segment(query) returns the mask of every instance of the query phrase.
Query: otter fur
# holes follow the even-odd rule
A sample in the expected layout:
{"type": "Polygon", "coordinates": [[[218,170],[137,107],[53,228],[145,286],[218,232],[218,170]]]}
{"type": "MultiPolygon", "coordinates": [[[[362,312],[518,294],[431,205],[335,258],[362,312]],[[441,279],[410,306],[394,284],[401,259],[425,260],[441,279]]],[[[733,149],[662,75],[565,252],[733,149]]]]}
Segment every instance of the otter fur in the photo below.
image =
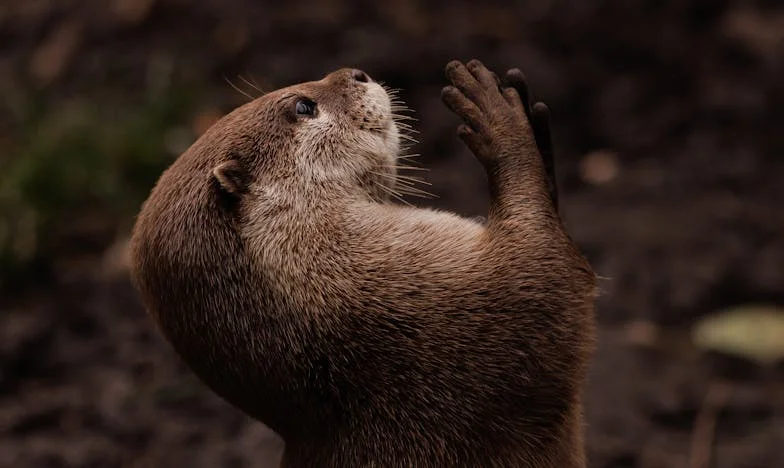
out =
{"type": "Polygon", "coordinates": [[[283,467],[436,467],[459,466],[504,467],[585,467],[581,392],[594,344],[594,273],[565,231],[557,210],[545,105],[529,106],[526,83],[518,70],[510,70],[502,81],[475,59],[467,64],[452,61],[445,70],[451,84],[441,92],[445,104],[464,120],[457,132],[487,170],[492,205],[484,224],[448,212],[393,204],[401,137],[392,102],[386,90],[359,70],[341,69],[320,80],[276,90],[243,105],[219,120],[164,172],[140,211],[132,237],[132,277],[144,304],[168,341],[194,372],[218,394],[281,435],[285,442],[283,467]]]}

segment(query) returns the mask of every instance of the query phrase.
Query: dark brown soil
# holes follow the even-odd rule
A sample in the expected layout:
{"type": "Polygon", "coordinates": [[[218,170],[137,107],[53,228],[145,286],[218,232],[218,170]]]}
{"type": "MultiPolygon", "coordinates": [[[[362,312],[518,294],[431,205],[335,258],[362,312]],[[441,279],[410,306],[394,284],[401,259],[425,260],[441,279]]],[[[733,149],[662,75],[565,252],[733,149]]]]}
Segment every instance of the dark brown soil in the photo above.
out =
{"type": "MultiPolygon", "coordinates": [[[[89,94],[139,93],[154,62],[166,56],[178,77],[207,81],[225,93],[224,76],[251,75],[266,88],[317,78],[333,69],[352,65],[403,91],[403,97],[418,114],[422,158],[439,199],[426,203],[468,215],[482,214],[488,201],[480,167],[455,136],[456,119],[438,101],[446,61],[476,57],[498,70],[518,65],[529,77],[535,96],[552,107],[564,219],[603,279],[599,303],[600,345],[587,393],[587,445],[592,467],[685,467],[704,448],[713,467],[784,467],[784,370],[698,353],[689,345],[688,330],[695,319],[720,307],[749,302],[784,303],[784,85],[784,5],[774,0],[624,0],[515,2],[516,8],[500,2],[366,2],[289,2],[150,0],[100,1],[31,0],[0,6],[0,73],[40,86],[53,99],[89,94]],[[61,67],[42,47],[60,43],[61,67]]],[[[273,466],[282,444],[273,435],[217,398],[190,375],[148,321],[122,269],[112,268],[112,255],[86,252],[76,243],[68,257],[57,262],[54,279],[0,299],[0,466],[58,467],[171,466],[206,467],[273,466]]]]}

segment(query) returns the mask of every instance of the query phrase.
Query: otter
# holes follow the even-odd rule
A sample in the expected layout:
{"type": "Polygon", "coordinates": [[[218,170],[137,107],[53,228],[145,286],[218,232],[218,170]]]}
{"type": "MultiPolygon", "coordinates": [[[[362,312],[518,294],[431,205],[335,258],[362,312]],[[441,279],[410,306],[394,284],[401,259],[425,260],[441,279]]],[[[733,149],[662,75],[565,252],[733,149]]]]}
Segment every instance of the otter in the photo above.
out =
{"type": "Polygon", "coordinates": [[[131,244],[133,281],[145,306],[167,340],[198,377],[223,398],[277,432],[285,441],[282,467],[344,467],[381,466],[584,467],[581,390],[594,345],[595,274],[564,229],[557,210],[547,107],[540,103],[529,106],[527,83],[518,69],[510,70],[502,81],[476,59],[467,63],[449,62],[445,72],[452,84],[442,89],[443,102],[464,121],[457,133],[486,169],[492,202],[484,224],[444,211],[406,206],[389,199],[396,182],[401,135],[390,94],[363,71],[342,68],[319,80],[280,89],[246,103],[219,120],[163,173],[137,217],[131,244]]]}

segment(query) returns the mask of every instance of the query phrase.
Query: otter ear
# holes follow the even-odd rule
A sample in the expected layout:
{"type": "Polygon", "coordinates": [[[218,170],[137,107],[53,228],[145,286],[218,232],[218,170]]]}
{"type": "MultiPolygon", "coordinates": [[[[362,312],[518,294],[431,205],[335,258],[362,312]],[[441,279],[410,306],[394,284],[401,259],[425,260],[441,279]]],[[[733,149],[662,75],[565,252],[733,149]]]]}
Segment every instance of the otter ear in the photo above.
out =
{"type": "Polygon", "coordinates": [[[247,190],[247,173],[245,168],[237,159],[233,159],[224,162],[213,168],[212,173],[222,190],[234,196],[239,196],[247,190]]]}

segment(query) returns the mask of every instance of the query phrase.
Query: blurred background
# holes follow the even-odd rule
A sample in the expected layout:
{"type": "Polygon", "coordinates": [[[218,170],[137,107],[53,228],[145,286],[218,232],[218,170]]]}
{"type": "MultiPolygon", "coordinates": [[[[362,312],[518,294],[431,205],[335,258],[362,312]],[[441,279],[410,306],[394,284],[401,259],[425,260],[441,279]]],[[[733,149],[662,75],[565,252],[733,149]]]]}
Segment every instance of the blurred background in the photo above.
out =
{"type": "Polygon", "coordinates": [[[218,117],[260,92],[315,78],[340,67],[356,67],[397,89],[417,114],[420,142],[415,148],[439,198],[411,203],[450,209],[467,216],[482,215],[488,206],[482,169],[454,135],[458,121],[439,101],[444,65],[451,59],[479,58],[496,71],[519,66],[528,76],[535,98],[551,106],[564,221],[602,279],[598,308],[600,343],[586,392],[587,447],[592,467],[784,467],[784,246],[784,4],[779,0],[552,0],[501,2],[426,1],[82,0],[2,0],[0,8],[0,467],[272,467],[278,458],[282,443],[271,433],[216,397],[191,375],[152,326],[128,281],[127,239],[134,215],[161,171],[218,117]]]}

